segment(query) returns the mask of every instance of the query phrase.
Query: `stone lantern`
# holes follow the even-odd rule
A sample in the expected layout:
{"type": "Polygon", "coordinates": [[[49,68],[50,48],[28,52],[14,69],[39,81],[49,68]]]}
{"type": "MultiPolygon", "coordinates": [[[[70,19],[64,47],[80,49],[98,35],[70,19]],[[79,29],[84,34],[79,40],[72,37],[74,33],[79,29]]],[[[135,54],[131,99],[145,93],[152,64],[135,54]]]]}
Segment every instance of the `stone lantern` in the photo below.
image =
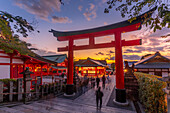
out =
{"type": "Polygon", "coordinates": [[[29,92],[30,92],[31,81],[32,79],[30,75],[31,74],[35,74],[33,72],[29,71],[29,67],[26,67],[26,70],[25,70],[19,74],[23,74],[24,88],[23,101],[25,105],[26,99],[27,96],[25,95],[29,92]]]}

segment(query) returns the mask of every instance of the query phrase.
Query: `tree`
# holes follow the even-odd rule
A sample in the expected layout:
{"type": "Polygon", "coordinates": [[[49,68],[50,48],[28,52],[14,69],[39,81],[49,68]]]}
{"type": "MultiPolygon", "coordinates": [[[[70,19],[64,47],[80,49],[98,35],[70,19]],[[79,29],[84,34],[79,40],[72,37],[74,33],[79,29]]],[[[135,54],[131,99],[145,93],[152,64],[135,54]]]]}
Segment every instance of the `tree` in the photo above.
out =
{"type": "Polygon", "coordinates": [[[165,27],[168,28],[170,28],[170,4],[168,4],[168,0],[136,0],[125,0],[127,1],[119,0],[109,0],[107,1],[108,7],[109,8],[105,8],[105,13],[109,13],[110,10],[114,8],[117,10],[115,11],[119,11],[121,12],[121,16],[124,17],[127,15],[128,15],[130,21],[135,20],[138,15],[145,9],[148,7],[150,9],[154,7],[157,7],[156,12],[155,10],[156,14],[157,15],[150,17],[144,21],[144,23],[147,27],[149,25],[151,30],[152,28],[154,32],[159,29],[160,30],[165,27]],[[121,5],[118,5],[119,4],[121,5]],[[116,6],[117,5],[119,6],[116,6]]]}
{"type": "MultiPolygon", "coordinates": [[[[11,22],[13,26],[13,27],[17,33],[21,34],[23,37],[27,37],[28,36],[28,32],[30,32],[34,31],[34,27],[24,19],[22,17],[18,16],[14,16],[6,12],[0,11],[0,48],[4,50],[7,53],[13,53],[14,49],[15,50],[19,51],[19,53],[24,54],[33,53],[29,50],[28,46],[32,46],[31,45],[30,43],[26,43],[25,41],[21,41],[19,38],[19,35],[15,34],[13,33],[15,33],[11,28],[11,22]]],[[[37,32],[39,32],[38,30],[37,32]]]]}

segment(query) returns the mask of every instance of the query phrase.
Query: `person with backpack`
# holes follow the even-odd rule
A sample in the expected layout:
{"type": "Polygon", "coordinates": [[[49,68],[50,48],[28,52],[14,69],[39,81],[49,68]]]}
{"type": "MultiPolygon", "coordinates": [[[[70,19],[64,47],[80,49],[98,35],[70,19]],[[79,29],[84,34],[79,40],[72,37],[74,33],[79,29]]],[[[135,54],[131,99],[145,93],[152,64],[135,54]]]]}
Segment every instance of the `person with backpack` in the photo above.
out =
{"type": "Polygon", "coordinates": [[[102,101],[103,93],[101,90],[101,88],[100,86],[96,92],[96,103],[97,109],[101,109],[102,105],[102,101]],[[100,108],[98,108],[98,104],[100,100],[100,108]]]}

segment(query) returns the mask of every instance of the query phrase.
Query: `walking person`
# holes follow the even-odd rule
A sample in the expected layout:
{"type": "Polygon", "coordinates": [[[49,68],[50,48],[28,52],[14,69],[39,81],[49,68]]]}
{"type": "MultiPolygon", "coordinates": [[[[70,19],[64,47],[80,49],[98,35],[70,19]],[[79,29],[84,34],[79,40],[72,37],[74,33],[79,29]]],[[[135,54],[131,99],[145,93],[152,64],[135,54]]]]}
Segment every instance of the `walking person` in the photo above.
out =
{"type": "Polygon", "coordinates": [[[102,81],[103,85],[102,83],[103,89],[105,89],[105,83],[106,79],[105,74],[104,76],[103,74],[102,81]]]}
{"type": "Polygon", "coordinates": [[[99,79],[97,75],[96,81],[97,85],[97,89],[99,87],[100,77],[99,79]]]}
{"type": "Polygon", "coordinates": [[[97,109],[101,109],[102,105],[102,101],[103,93],[101,90],[101,88],[100,86],[96,92],[96,103],[97,109]],[[98,104],[100,100],[100,108],[98,108],[98,104]]]}
{"type": "Polygon", "coordinates": [[[111,79],[109,75],[111,74],[109,73],[107,77],[108,85],[109,90],[111,90],[110,87],[111,79]]]}

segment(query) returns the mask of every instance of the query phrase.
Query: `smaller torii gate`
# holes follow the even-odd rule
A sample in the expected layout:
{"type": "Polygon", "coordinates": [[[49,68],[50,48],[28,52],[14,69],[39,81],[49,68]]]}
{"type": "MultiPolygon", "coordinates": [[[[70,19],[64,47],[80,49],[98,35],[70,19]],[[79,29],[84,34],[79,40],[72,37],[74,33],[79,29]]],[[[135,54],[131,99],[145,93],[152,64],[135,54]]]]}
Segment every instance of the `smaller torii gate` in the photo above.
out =
{"type": "Polygon", "coordinates": [[[136,20],[134,20],[131,24],[128,20],[114,24],[96,28],[83,30],[76,31],[62,32],[53,30],[49,31],[52,32],[55,37],[57,37],[57,40],[60,41],[68,41],[68,45],[67,47],[59,48],[58,49],[59,52],[66,51],[68,51],[68,72],[67,79],[66,94],[67,96],[71,96],[74,94],[73,89],[73,50],[77,50],[92,49],[102,48],[115,47],[115,56],[116,76],[116,97],[115,101],[119,103],[126,103],[126,92],[124,86],[124,77],[123,66],[122,47],[124,46],[128,46],[141,45],[141,41],[140,39],[134,40],[124,41],[126,40],[121,40],[121,33],[129,32],[141,29],[141,25],[146,17],[150,16],[156,8],[154,8],[149,11],[145,13],[140,16],[138,16],[136,20]],[[93,38],[97,37],[109,35],[113,35],[114,33],[115,37],[115,41],[113,41],[109,43],[95,44],[95,39],[93,38]],[[74,45],[74,40],[82,39],[86,39],[84,38],[89,38],[89,45],[85,45],[79,46],[74,45]]]}

